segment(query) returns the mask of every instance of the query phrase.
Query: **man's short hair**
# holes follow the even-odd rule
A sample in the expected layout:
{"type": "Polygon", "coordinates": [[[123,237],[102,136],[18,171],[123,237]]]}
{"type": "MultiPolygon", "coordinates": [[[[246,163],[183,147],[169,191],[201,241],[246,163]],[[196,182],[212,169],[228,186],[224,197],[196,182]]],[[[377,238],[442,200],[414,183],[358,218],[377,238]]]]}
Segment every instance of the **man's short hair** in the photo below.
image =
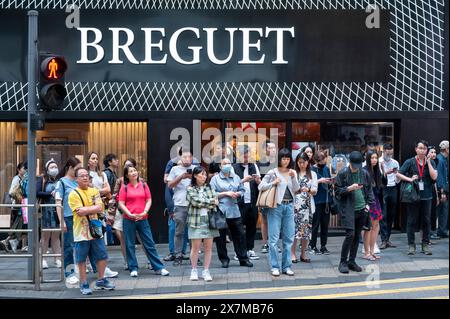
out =
{"type": "Polygon", "coordinates": [[[78,172],[81,170],[86,170],[88,173],[88,170],[87,169],[83,167],[80,167],[76,169],[75,172],[75,176],[76,178],[80,177],[78,176],[78,172]]]}
{"type": "Polygon", "coordinates": [[[110,166],[109,162],[114,161],[112,160],[117,159],[117,156],[115,154],[111,153],[110,153],[106,155],[105,156],[103,162],[105,168],[109,167],[110,166]]]}
{"type": "Polygon", "coordinates": [[[393,145],[390,143],[385,143],[383,146],[383,150],[393,150],[393,145]]]}

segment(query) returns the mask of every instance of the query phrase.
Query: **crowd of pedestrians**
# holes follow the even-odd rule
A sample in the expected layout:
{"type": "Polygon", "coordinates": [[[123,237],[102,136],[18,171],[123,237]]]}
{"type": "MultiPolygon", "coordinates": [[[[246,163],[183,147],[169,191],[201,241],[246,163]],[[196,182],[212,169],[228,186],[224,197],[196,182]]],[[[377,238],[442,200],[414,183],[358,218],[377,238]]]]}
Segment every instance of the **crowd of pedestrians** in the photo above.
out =
{"type": "MultiPolygon", "coordinates": [[[[45,228],[58,228],[61,222],[64,230],[63,260],[55,257],[54,265],[65,269],[66,282],[79,285],[82,294],[92,294],[91,287],[86,279],[86,271],[92,271],[98,274],[94,289],[114,289],[114,283],[108,279],[119,274],[109,268],[104,228],[112,228],[121,246],[125,267],[133,278],[138,276],[139,267],[136,256],[136,239],[140,242],[148,260],[148,267],[158,275],[169,276],[163,262],[172,262],[175,267],[190,259],[191,271],[190,280],[213,281],[213,275],[210,269],[214,240],[222,268],[230,267],[230,257],[226,242],[232,241],[234,259],[243,267],[252,267],[260,258],[257,253],[269,253],[269,269],[272,276],[294,275],[293,263],[311,263],[310,255],[331,254],[327,248],[328,232],[331,215],[338,214],[345,233],[342,245],[339,270],[342,274],[351,271],[362,272],[357,260],[358,246],[363,243],[363,259],[375,262],[381,258],[380,250],[397,247],[390,239],[400,200],[405,203],[407,221],[408,255],[416,255],[415,231],[421,229],[421,253],[431,255],[431,241],[448,237],[448,163],[449,141],[442,141],[437,149],[420,139],[415,146],[416,155],[400,164],[393,158],[394,150],[392,144],[385,144],[380,155],[373,147],[364,153],[352,151],[338,170],[330,165],[326,154],[307,145],[293,160],[291,151],[284,148],[278,151],[272,141],[265,142],[265,161],[252,162],[250,158],[251,150],[247,144],[237,148],[236,143],[216,145],[211,164],[206,168],[186,149],[180,148],[176,157],[169,160],[164,172],[166,214],[168,218],[169,254],[162,259],[156,248],[149,222],[153,202],[149,185],[139,174],[136,161],[130,158],[123,163],[123,177],[118,178],[119,162],[115,154],[107,154],[103,160],[104,171],[100,169],[100,158],[94,151],[88,154],[86,168],[77,157],[70,157],[61,170],[53,159],[45,163],[44,174],[37,179],[37,197],[41,203],[58,206],[43,208],[41,226],[45,228]],[[223,214],[227,228],[215,229],[210,227],[211,211],[218,211],[223,214]],[[259,214],[261,214],[261,231],[264,244],[260,250],[254,247],[259,214]],[[274,189],[275,193],[272,205],[264,205],[259,202],[261,195],[274,189]],[[416,189],[416,200],[407,200],[407,193],[416,189]],[[203,271],[199,274],[198,267],[203,265],[203,271]],[[376,245],[380,233],[381,245],[376,245]]],[[[27,197],[27,163],[19,163],[9,192],[14,203],[24,203],[27,197]]],[[[16,252],[22,240],[22,249],[26,251],[26,235],[14,233],[0,243],[0,248],[16,252]]],[[[50,242],[53,253],[61,253],[59,233],[43,233],[41,240],[41,252],[47,252],[50,242]]],[[[14,208],[12,229],[26,228],[25,213],[14,208]]],[[[44,258],[42,268],[49,268],[49,262],[44,258]]]]}

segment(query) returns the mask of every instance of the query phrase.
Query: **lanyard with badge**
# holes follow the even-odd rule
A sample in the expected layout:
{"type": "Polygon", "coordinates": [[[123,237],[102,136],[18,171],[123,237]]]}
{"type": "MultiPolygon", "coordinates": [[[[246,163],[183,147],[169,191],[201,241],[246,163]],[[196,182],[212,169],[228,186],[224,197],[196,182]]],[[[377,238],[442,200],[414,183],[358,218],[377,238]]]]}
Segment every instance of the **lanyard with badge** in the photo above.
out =
{"type": "Polygon", "coordinates": [[[424,183],[422,179],[423,178],[426,162],[425,160],[421,169],[421,167],[418,159],[416,157],[416,163],[418,170],[420,179],[419,184],[419,190],[422,191],[424,190],[424,183]]]}

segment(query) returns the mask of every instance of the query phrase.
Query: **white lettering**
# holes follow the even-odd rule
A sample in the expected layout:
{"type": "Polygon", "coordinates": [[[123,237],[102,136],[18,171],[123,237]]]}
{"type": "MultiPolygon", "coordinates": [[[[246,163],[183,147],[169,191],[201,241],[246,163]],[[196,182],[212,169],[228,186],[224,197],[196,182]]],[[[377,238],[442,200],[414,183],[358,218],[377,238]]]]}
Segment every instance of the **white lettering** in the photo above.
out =
{"type": "Polygon", "coordinates": [[[260,49],[260,40],[259,40],[255,43],[250,43],[250,32],[258,32],[261,38],[262,34],[263,36],[263,32],[262,28],[242,28],[238,29],[241,30],[243,34],[243,56],[242,60],[239,61],[238,64],[264,64],[265,54],[263,54],[261,58],[258,60],[250,60],[250,48],[256,48],[259,53],[260,49]]]}
{"type": "Polygon", "coordinates": [[[163,38],[165,37],[165,29],[163,28],[141,28],[145,33],[145,60],[141,61],[142,64],[165,64],[167,60],[167,55],[166,53],[162,59],[163,60],[153,60],[152,57],[152,48],[158,48],[161,53],[163,48],[162,39],[156,43],[152,43],[152,32],[160,32],[163,38]]]}
{"type": "Polygon", "coordinates": [[[137,61],[131,52],[129,46],[133,44],[134,40],[134,35],[133,31],[127,28],[109,28],[112,32],[112,60],[107,63],[114,64],[123,64],[123,62],[119,56],[119,52],[121,49],[130,63],[134,64],[139,64],[139,61],[137,61]],[[120,32],[125,32],[127,37],[126,43],[122,45],[119,44],[120,36],[120,32]]]}
{"type": "Polygon", "coordinates": [[[87,64],[91,64],[96,63],[102,60],[104,56],[104,50],[102,46],[98,45],[102,39],[102,34],[100,30],[95,28],[76,28],[81,34],[81,58],[76,62],[78,63],[87,64]],[[97,54],[95,59],[91,60],[88,59],[88,47],[93,47],[96,51],[97,54]],[[88,43],[88,32],[94,32],[95,37],[94,42],[88,43]]]}
{"type": "Polygon", "coordinates": [[[170,40],[169,45],[169,49],[172,56],[174,60],[181,64],[191,65],[200,63],[200,51],[203,47],[189,46],[188,47],[193,53],[193,59],[190,61],[183,60],[180,56],[177,49],[177,44],[178,38],[181,33],[186,31],[190,31],[194,33],[195,34],[197,39],[201,38],[200,37],[198,28],[191,28],[187,27],[178,30],[173,34],[170,40]]]}
{"type": "Polygon", "coordinates": [[[229,32],[230,36],[230,48],[228,57],[224,60],[220,60],[215,56],[214,51],[214,32],[217,31],[217,28],[206,28],[202,29],[207,33],[207,52],[209,60],[213,63],[218,65],[222,65],[228,63],[231,59],[233,55],[234,49],[234,32],[239,29],[235,28],[224,28],[229,32]]]}
{"type": "Polygon", "coordinates": [[[270,32],[274,31],[276,32],[277,42],[276,49],[277,47],[277,55],[276,60],[271,63],[274,64],[288,64],[288,61],[284,60],[283,55],[284,57],[283,51],[284,53],[284,45],[283,47],[284,41],[283,34],[284,32],[288,32],[290,33],[292,38],[294,38],[295,37],[294,32],[294,27],[288,28],[271,28],[267,27],[266,30],[266,38],[268,37],[270,32]]]}

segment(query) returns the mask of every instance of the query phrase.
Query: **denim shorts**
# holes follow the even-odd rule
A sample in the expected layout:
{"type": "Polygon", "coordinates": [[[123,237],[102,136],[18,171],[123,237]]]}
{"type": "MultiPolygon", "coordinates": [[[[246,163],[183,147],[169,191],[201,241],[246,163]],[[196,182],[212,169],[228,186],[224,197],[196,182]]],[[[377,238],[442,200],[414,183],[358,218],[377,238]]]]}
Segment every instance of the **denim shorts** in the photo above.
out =
{"type": "Polygon", "coordinates": [[[99,239],[95,239],[87,241],[74,242],[75,258],[75,263],[78,264],[86,262],[87,258],[91,254],[95,261],[103,260],[107,260],[108,256],[105,244],[103,238],[99,239]]]}

